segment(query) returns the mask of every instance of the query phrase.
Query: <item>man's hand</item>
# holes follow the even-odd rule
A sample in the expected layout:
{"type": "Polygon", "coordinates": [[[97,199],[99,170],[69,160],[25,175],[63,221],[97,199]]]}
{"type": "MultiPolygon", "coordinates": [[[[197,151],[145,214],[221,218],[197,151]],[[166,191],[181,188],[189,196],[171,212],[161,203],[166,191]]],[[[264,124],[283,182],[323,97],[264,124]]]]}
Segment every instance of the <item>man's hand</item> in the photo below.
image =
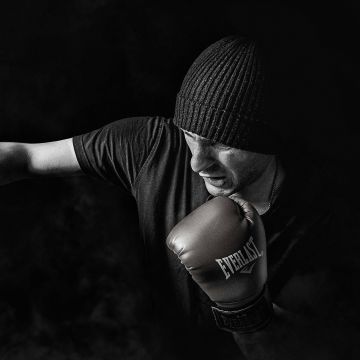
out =
{"type": "Polygon", "coordinates": [[[215,314],[217,322],[220,327],[230,329],[238,327],[244,330],[253,330],[269,321],[271,314],[270,304],[264,304],[264,289],[267,277],[266,250],[265,234],[262,222],[255,209],[247,202],[243,200],[235,202],[225,197],[218,197],[209,201],[198,208],[176,225],[167,238],[167,243],[170,249],[174,251],[197,283],[221,309],[219,317],[215,314]],[[257,315],[257,306],[261,307],[262,316],[257,315]],[[241,322],[245,315],[248,321],[244,326],[241,322]],[[262,303],[253,308],[253,304],[261,300],[262,303]],[[253,311],[250,316],[245,309],[253,311]]]}

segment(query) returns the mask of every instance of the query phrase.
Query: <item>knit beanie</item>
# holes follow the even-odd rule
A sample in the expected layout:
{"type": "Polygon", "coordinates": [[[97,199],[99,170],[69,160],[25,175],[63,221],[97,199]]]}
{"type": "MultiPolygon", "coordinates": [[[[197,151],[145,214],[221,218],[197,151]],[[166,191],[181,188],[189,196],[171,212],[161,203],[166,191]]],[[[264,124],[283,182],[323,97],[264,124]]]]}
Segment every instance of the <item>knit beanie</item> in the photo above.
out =
{"type": "Polygon", "coordinates": [[[217,41],[202,52],[189,69],[184,79],[180,90],[177,96],[174,119],[174,123],[182,129],[206,138],[232,147],[255,152],[271,154],[278,152],[278,142],[274,131],[264,117],[264,71],[259,46],[255,41],[242,37],[230,36],[217,41]]]}

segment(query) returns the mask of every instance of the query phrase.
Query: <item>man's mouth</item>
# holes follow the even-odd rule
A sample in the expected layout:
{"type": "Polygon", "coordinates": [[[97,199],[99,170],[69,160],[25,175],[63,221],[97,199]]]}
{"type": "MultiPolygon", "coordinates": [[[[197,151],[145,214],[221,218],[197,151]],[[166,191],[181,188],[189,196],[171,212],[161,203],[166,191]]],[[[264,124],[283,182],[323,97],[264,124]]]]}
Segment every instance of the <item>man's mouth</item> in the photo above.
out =
{"type": "Polygon", "coordinates": [[[224,176],[202,176],[205,182],[213,186],[218,187],[222,186],[225,182],[226,177],[224,176]]]}

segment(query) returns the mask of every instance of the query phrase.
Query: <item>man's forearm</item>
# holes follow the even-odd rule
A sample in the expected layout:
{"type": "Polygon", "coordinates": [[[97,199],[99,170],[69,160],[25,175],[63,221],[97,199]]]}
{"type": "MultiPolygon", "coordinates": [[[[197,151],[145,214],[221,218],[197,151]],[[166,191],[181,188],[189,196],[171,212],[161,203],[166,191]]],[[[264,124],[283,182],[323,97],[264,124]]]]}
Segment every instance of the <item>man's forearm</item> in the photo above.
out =
{"type": "Polygon", "coordinates": [[[27,178],[62,176],[74,176],[83,175],[74,150],[72,138],[43,143],[32,144],[24,143],[0,142],[0,185],[27,178]]]}
{"type": "Polygon", "coordinates": [[[24,148],[21,143],[4,142],[0,142],[0,185],[2,185],[26,178],[28,175],[28,161],[27,154],[24,148]]]}
{"type": "Polygon", "coordinates": [[[355,351],[354,346],[354,340],[350,337],[351,332],[346,329],[328,323],[307,319],[286,311],[274,305],[275,314],[271,323],[265,328],[257,332],[250,334],[239,334],[233,331],[233,336],[242,353],[250,360],[295,360],[314,359],[318,360],[347,359],[352,359],[352,353],[355,351]]]}

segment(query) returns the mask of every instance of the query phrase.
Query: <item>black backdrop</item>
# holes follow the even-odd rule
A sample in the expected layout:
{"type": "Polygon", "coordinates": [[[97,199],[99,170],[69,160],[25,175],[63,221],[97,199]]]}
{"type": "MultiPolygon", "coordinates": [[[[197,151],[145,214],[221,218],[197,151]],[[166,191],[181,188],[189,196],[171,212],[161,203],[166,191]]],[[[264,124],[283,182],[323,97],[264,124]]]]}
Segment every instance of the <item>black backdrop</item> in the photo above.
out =
{"type": "MultiPolygon", "coordinates": [[[[329,3],[299,1],[288,7],[279,2],[205,1],[189,1],[160,3],[140,1],[78,0],[60,2],[13,0],[1,3],[0,14],[1,39],[0,44],[0,141],[38,142],[56,140],[88,131],[123,117],[141,115],[172,115],[177,91],[187,68],[203,48],[223,36],[234,33],[250,34],[262,39],[267,50],[272,90],[272,115],[280,122],[288,139],[311,152],[327,179],[332,196],[344,196],[350,205],[356,207],[359,199],[357,168],[359,152],[358,108],[359,84],[358,23],[360,19],[360,5],[348,0],[334,6],[329,3]]],[[[0,238],[0,359],[113,359],[117,356],[123,359],[147,359],[154,348],[161,346],[154,331],[149,335],[150,324],[143,324],[140,305],[144,300],[132,244],[138,239],[136,209],[131,199],[114,187],[89,179],[74,178],[23,181],[0,188],[0,238]]]]}

